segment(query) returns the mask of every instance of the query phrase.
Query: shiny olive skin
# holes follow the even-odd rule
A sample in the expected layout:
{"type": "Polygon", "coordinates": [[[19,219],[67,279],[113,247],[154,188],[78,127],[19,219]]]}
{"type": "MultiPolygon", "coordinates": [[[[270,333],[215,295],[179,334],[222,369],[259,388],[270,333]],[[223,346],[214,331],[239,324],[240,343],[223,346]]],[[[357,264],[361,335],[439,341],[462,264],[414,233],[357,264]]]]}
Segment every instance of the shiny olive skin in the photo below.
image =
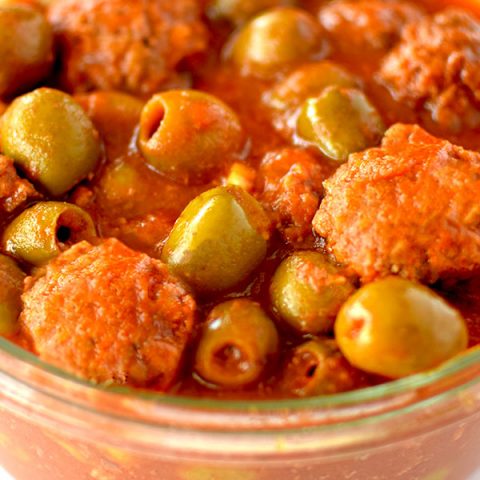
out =
{"type": "Polygon", "coordinates": [[[195,359],[195,370],[204,380],[219,387],[236,388],[242,387],[253,383],[261,376],[270,358],[278,352],[279,344],[279,338],[274,324],[257,303],[244,299],[237,299],[220,304],[211,311],[203,327],[195,359]]]}
{"type": "Polygon", "coordinates": [[[385,126],[378,112],[362,91],[355,89],[349,89],[333,86],[327,88],[318,97],[308,99],[302,107],[297,121],[296,132],[298,137],[317,146],[322,153],[331,159],[341,162],[347,161],[348,155],[376,145],[382,137],[385,130],[385,126]]]}
{"type": "Polygon", "coordinates": [[[35,266],[42,266],[72,245],[83,240],[91,240],[97,236],[93,221],[88,213],[75,205],[62,202],[40,202],[24,211],[9,224],[3,233],[2,246],[5,251],[17,259],[35,266]]]}
{"type": "Polygon", "coordinates": [[[269,10],[258,16],[245,25],[232,39],[226,50],[226,55],[243,74],[269,78],[297,63],[311,59],[322,59],[328,50],[323,37],[323,32],[316,19],[303,10],[294,8],[280,7],[269,10]]]}
{"type": "Polygon", "coordinates": [[[318,62],[305,64],[296,69],[290,74],[272,88],[265,96],[265,102],[272,108],[279,111],[284,111],[293,110],[301,106],[303,102],[310,98],[320,95],[324,89],[330,86],[336,86],[348,88],[354,88],[358,86],[359,80],[342,67],[330,61],[327,60],[318,62]]]}
{"type": "Polygon", "coordinates": [[[249,194],[239,187],[227,186],[210,190],[195,198],[185,209],[175,224],[162,251],[162,260],[169,265],[174,273],[181,277],[198,292],[216,292],[225,291],[235,286],[248,277],[265,257],[270,233],[270,222],[261,205],[249,194]]]}
{"type": "Polygon", "coordinates": [[[273,276],[270,288],[270,293],[272,305],[275,312],[281,319],[298,332],[312,334],[327,333],[331,331],[337,314],[343,304],[355,290],[352,280],[347,277],[335,266],[329,262],[323,254],[311,251],[299,251],[290,256],[281,263],[273,276]]]}
{"type": "Polygon", "coordinates": [[[203,92],[191,90],[174,90],[154,95],[143,109],[141,116],[138,146],[145,159],[155,170],[180,183],[207,183],[217,173],[225,169],[242,149],[244,141],[243,131],[236,113],[220,100],[213,96],[203,92]]]}
{"type": "Polygon", "coordinates": [[[209,17],[215,20],[226,20],[232,23],[232,24],[241,25],[254,16],[267,9],[279,6],[286,6],[296,3],[292,0],[211,0],[207,6],[207,12],[209,17]]]}
{"type": "Polygon", "coordinates": [[[53,62],[53,35],[52,30],[44,15],[37,9],[26,4],[0,4],[0,98],[21,92],[35,85],[47,76],[53,62]]]}
{"type": "Polygon", "coordinates": [[[335,341],[327,338],[317,338],[306,341],[292,350],[284,367],[280,383],[281,390],[289,394],[293,393],[297,396],[302,397],[333,394],[349,391],[359,386],[361,379],[360,372],[356,371],[347,361],[339,349],[335,341]]]}
{"type": "Polygon", "coordinates": [[[340,348],[350,363],[359,369],[393,379],[407,376],[431,369],[450,359],[467,348],[468,334],[465,322],[460,313],[453,308],[437,294],[425,286],[397,277],[389,277],[366,285],[356,292],[343,306],[337,318],[335,326],[335,335],[340,348]]]}
{"type": "Polygon", "coordinates": [[[20,314],[22,306],[21,297],[23,290],[23,282],[26,275],[20,269],[12,259],[4,255],[0,255],[0,335],[5,336],[9,336],[15,334],[18,328],[17,320],[20,314]]]}
{"type": "Polygon", "coordinates": [[[63,195],[92,171],[96,165],[100,155],[101,147],[98,133],[90,120],[78,103],[69,95],[54,89],[41,88],[16,99],[5,112],[0,127],[0,146],[3,153],[12,158],[25,173],[30,180],[41,185],[52,196],[63,195]]]}

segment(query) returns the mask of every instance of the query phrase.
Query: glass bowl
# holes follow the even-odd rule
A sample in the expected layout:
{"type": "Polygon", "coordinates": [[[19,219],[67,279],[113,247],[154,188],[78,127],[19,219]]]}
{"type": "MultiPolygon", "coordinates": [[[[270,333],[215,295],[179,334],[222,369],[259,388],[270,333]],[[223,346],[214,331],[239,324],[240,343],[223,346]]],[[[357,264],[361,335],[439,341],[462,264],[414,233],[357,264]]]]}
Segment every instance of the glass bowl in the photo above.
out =
{"type": "Polygon", "coordinates": [[[387,384],[345,394],[308,399],[268,402],[237,402],[182,398],[159,394],[134,392],[128,389],[93,386],[41,362],[37,358],[5,340],[0,339],[0,463],[18,480],[234,480],[395,480],[465,480],[480,468],[480,349],[475,349],[434,371],[387,384]]]}

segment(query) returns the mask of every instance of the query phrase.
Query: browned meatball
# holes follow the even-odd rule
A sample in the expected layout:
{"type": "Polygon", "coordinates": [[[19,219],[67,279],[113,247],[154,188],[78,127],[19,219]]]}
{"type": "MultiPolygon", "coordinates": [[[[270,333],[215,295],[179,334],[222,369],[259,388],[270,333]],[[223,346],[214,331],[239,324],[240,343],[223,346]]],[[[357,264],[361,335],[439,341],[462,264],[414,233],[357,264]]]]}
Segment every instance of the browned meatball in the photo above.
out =
{"type": "Polygon", "coordinates": [[[327,178],[329,171],[328,167],[321,165],[308,151],[297,148],[287,148],[271,152],[265,156],[260,166],[259,171],[258,183],[259,199],[270,214],[278,230],[284,239],[290,242],[302,242],[312,231],[311,223],[319,204],[323,191],[322,182],[327,178]]]}
{"type": "Polygon", "coordinates": [[[326,30],[330,32],[333,41],[340,52],[348,54],[353,51],[361,51],[363,56],[367,50],[385,54],[398,40],[403,27],[408,23],[421,18],[423,14],[422,10],[413,3],[402,0],[338,0],[322,8],[319,12],[319,19],[326,30]]]}
{"type": "Polygon", "coordinates": [[[348,163],[341,166],[333,176],[324,183],[326,195],[314,220],[315,231],[327,240],[327,245],[339,261],[348,264],[367,282],[392,273],[429,283],[442,279],[454,279],[468,276],[478,271],[480,266],[480,206],[477,198],[480,187],[480,154],[465,150],[444,140],[435,138],[417,126],[397,124],[388,130],[381,147],[351,155],[348,163]]]}
{"type": "Polygon", "coordinates": [[[115,89],[141,95],[150,95],[164,88],[185,85],[186,78],[179,71],[184,61],[205,49],[207,45],[206,30],[199,18],[198,2],[194,0],[65,0],[54,2],[49,11],[49,18],[53,25],[60,51],[62,66],[61,78],[64,89],[77,92],[95,89],[115,89]]]}
{"type": "Polygon", "coordinates": [[[413,108],[424,108],[431,112],[433,120],[446,130],[457,132],[464,127],[473,128],[480,125],[480,22],[468,13],[457,10],[448,10],[410,25],[404,31],[401,42],[386,58],[379,75],[397,100],[413,108]]]}
{"type": "Polygon", "coordinates": [[[0,155],[0,221],[2,216],[2,212],[9,213],[13,211],[18,207],[24,204],[29,199],[39,198],[39,194],[35,190],[33,186],[26,180],[19,177],[13,165],[13,160],[7,157],[0,155]]]}
{"type": "Polygon", "coordinates": [[[161,262],[129,249],[117,240],[111,239],[98,246],[92,246],[86,242],[79,243],[50,263],[40,277],[30,279],[30,284],[23,296],[24,308],[20,320],[23,331],[32,342],[34,349],[42,359],[79,376],[98,382],[111,382],[164,389],[169,387],[175,379],[184,349],[190,337],[194,323],[195,302],[178,280],[169,273],[167,267],[161,262]]]}

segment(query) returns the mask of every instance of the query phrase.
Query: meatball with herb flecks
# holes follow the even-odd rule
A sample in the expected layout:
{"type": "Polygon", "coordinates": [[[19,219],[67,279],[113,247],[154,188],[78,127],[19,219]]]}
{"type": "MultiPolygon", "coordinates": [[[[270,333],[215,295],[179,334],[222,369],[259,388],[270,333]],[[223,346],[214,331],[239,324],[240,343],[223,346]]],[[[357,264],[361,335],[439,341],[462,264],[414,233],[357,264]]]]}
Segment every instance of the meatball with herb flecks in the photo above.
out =
{"type": "Polygon", "coordinates": [[[27,289],[23,296],[24,308],[20,320],[22,330],[41,359],[95,382],[111,382],[142,387],[147,386],[161,390],[169,387],[176,377],[184,350],[194,326],[195,302],[179,281],[170,274],[166,265],[143,254],[131,250],[112,238],[95,247],[84,241],[79,243],[50,263],[39,277],[29,279],[27,289]]]}
{"type": "Polygon", "coordinates": [[[272,219],[275,226],[285,240],[295,243],[304,240],[312,231],[311,223],[319,204],[323,191],[322,182],[328,177],[330,170],[327,164],[323,165],[312,155],[306,150],[298,148],[284,148],[267,154],[260,165],[257,186],[259,194],[259,199],[272,219]]]}
{"type": "Polygon", "coordinates": [[[388,130],[380,147],[351,155],[348,162],[340,167],[333,176],[324,183],[325,197],[312,223],[317,233],[326,239],[327,245],[339,262],[349,265],[367,282],[394,273],[410,279],[433,283],[440,279],[456,279],[470,276],[480,270],[480,209],[477,198],[480,187],[480,154],[468,150],[432,136],[418,126],[398,124],[388,130]]]}
{"type": "Polygon", "coordinates": [[[433,121],[446,131],[456,133],[465,128],[477,128],[480,124],[480,22],[468,13],[460,10],[448,10],[409,25],[403,33],[401,42],[385,59],[380,72],[380,79],[391,91],[395,99],[412,108],[422,108],[430,112],[433,121]]]}
{"type": "Polygon", "coordinates": [[[423,14],[422,9],[413,2],[402,0],[340,0],[329,3],[319,10],[319,19],[324,28],[330,33],[334,45],[342,54],[351,54],[359,50],[383,54],[393,47],[400,37],[403,27],[410,22],[421,18],[423,14]]]}
{"type": "Polygon", "coordinates": [[[188,59],[204,51],[207,46],[206,28],[200,19],[198,4],[195,0],[131,0],[127,2],[120,0],[68,0],[53,3],[49,10],[49,18],[53,26],[60,52],[62,85],[69,91],[81,92],[96,89],[114,89],[147,96],[169,87],[185,86],[188,82],[188,75],[181,71],[188,59]]]}

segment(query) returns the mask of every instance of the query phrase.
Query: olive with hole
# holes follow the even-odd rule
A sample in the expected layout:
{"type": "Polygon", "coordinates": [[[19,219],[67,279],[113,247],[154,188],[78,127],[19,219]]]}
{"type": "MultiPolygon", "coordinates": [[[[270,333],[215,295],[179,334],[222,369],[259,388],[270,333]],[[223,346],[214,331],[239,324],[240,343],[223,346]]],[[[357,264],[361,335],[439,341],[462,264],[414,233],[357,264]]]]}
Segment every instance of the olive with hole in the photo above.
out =
{"type": "Polygon", "coordinates": [[[232,39],[227,46],[225,54],[243,74],[269,78],[275,76],[279,72],[302,62],[313,59],[322,59],[326,54],[328,50],[322,29],[315,18],[302,9],[282,7],[269,10],[258,16],[245,25],[232,39]]]}
{"type": "Polygon", "coordinates": [[[282,262],[273,276],[270,288],[271,301],[275,313],[292,328],[301,333],[318,334],[332,331],[335,319],[338,312],[343,304],[356,289],[351,278],[343,274],[339,268],[329,262],[323,254],[312,251],[301,251],[293,254],[282,262]]]}
{"type": "Polygon", "coordinates": [[[271,229],[271,223],[259,202],[241,188],[234,186],[213,188],[195,198],[184,210],[175,224],[164,246],[161,259],[169,265],[174,273],[181,277],[198,292],[217,292],[229,290],[244,280],[255,270],[265,257],[271,229]]]}
{"type": "Polygon", "coordinates": [[[90,241],[96,237],[96,230],[92,219],[88,213],[75,205],[62,202],[40,202],[24,211],[9,224],[3,233],[2,245],[5,252],[22,261],[35,266],[40,266],[44,265],[74,244],[84,240],[90,241]]]}
{"type": "Polygon", "coordinates": [[[53,35],[51,27],[43,14],[36,8],[25,3],[12,3],[0,4],[0,98],[24,91],[40,82],[49,74],[53,61],[53,35]]]}
{"type": "Polygon", "coordinates": [[[345,69],[331,61],[326,60],[321,62],[309,63],[301,66],[296,69],[284,79],[276,84],[265,96],[265,101],[268,106],[275,110],[284,111],[294,110],[301,106],[307,99],[320,95],[324,89],[330,86],[335,86],[349,88],[354,88],[359,86],[359,80],[345,69]]]}
{"type": "Polygon", "coordinates": [[[80,181],[88,176],[96,165],[100,155],[101,147],[98,133],[82,108],[72,97],[58,90],[47,88],[41,88],[17,98],[8,108],[3,117],[0,128],[0,147],[4,154],[12,158],[30,180],[39,184],[52,196],[62,196],[80,181]]]}
{"type": "Polygon", "coordinates": [[[279,338],[275,325],[258,304],[252,301],[244,299],[237,299],[220,304],[211,311],[203,327],[195,358],[195,371],[206,381],[220,387],[237,388],[251,384],[260,378],[269,360],[278,352],[279,344],[279,338]]]}
{"type": "Polygon", "coordinates": [[[244,135],[239,119],[235,112],[222,101],[207,93],[191,90],[174,90],[154,95],[142,110],[138,142],[139,148],[146,161],[156,170],[173,180],[182,183],[208,183],[214,175],[225,170],[242,151],[244,144],[244,135]]]}
{"type": "Polygon", "coordinates": [[[335,340],[318,338],[304,342],[293,349],[290,353],[284,367],[280,382],[280,390],[289,393],[293,393],[297,396],[302,397],[333,394],[349,391],[359,386],[362,379],[361,374],[350,365],[337,346],[335,340]]]}
{"type": "Polygon", "coordinates": [[[356,292],[342,307],[335,324],[335,335],[340,348],[352,365],[364,371],[395,379],[425,371],[436,367],[465,350],[468,344],[468,334],[466,324],[460,313],[448,304],[445,300],[432,290],[419,284],[397,277],[389,277],[366,285],[356,292]]]}
{"type": "Polygon", "coordinates": [[[17,321],[21,311],[22,306],[21,295],[23,291],[23,282],[26,276],[20,268],[16,264],[14,260],[4,255],[0,255],[0,335],[5,336],[10,336],[16,333],[18,329],[18,325],[17,321]]]}
{"type": "Polygon", "coordinates": [[[345,162],[350,154],[378,145],[385,131],[385,126],[379,113],[361,90],[332,86],[324,90],[318,97],[308,99],[303,105],[297,120],[296,131],[298,137],[316,146],[323,154],[332,159],[341,162],[345,162]]]}
{"type": "Polygon", "coordinates": [[[275,7],[292,5],[296,2],[292,0],[213,0],[208,3],[207,10],[208,15],[211,19],[218,20],[225,20],[237,25],[243,24],[249,19],[265,10],[275,7]]]}

